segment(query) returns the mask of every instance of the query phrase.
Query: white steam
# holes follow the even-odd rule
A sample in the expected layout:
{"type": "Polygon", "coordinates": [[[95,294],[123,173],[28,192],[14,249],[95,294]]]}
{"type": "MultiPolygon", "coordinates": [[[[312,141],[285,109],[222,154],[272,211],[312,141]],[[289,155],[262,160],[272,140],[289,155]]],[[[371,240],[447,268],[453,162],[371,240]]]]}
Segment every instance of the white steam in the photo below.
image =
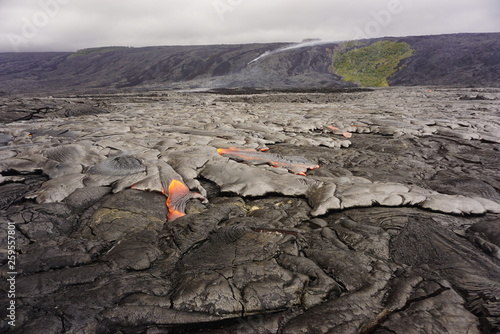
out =
{"type": "Polygon", "coordinates": [[[310,47],[325,44],[330,44],[339,43],[339,41],[333,42],[318,40],[313,40],[315,41],[302,42],[283,47],[272,51],[265,51],[265,52],[249,62],[247,65],[249,65],[256,62],[261,59],[270,55],[289,50],[307,47],[310,47]]]}

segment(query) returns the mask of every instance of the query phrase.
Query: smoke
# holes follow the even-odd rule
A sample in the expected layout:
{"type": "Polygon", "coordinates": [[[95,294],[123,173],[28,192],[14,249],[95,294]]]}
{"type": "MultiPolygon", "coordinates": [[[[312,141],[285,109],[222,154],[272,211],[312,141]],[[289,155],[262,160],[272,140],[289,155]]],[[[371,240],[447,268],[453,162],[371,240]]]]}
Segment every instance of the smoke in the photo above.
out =
{"type": "Polygon", "coordinates": [[[302,42],[283,47],[275,50],[269,51],[265,51],[265,52],[249,62],[248,65],[249,65],[258,61],[261,59],[270,55],[294,49],[317,46],[317,45],[330,44],[336,44],[340,42],[341,41],[331,41],[313,40],[315,41],[310,41],[302,42]]]}
{"type": "Polygon", "coordinates": [[[282,50],[280,49],[273,51],[266,51],[262,54],[257,57],[249,62],[248,65],[252,64],[252,63],[256,62],[260,59],[266,57],[268,55],[279,52],[280,51],[282,50]]]}

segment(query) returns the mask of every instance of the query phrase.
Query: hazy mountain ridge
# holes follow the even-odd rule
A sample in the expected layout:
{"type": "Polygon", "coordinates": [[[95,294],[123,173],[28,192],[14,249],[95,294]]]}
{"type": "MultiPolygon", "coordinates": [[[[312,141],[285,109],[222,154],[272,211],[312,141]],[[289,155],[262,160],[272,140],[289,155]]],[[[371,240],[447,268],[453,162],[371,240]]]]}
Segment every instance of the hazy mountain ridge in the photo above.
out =
{"type": "MultiPolygon", "coordinates": [[[[35,53],[0,53],[0,91],[8,93],[66,92],[87,92],[146,89],[246,87],[265,88],[269,89],[343,87],[355,86],[332,72],[332,52],[340,43],[308,43],[301,47],[287,48],[288,43],[266,43],[260,44],[192,46],[170,46],[135,48],[105,48],[101,53],[98,48],[82,55],[65,52],[35,53]]],[[[366,46],[381,40],[388,40],[408,43],[415,51],[412,56],[402,61],[397,72],[387,80],[391,86],[405,85],[500,86],[500,33],[464,34],[375,39],[360,41],[366,46]]]]}

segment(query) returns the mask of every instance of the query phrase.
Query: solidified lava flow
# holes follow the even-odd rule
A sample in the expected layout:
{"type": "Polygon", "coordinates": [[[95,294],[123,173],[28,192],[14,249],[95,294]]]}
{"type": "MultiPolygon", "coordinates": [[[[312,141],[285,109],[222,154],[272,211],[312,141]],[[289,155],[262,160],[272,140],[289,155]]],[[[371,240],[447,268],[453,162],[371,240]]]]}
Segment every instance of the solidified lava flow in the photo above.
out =
{"type": "MultiPolygon", "coordinates": [[[[0,122],[0,223],[9,234],[0,235],[0,253],[15,236],[16,328],[0,317],[0,333],[184,333],[191,332],[291,334],[317,332],[342,333],[497,333],[500,329],[500,240],[500,181],[498,148],[500,143],[500,92],[499,88],[464,89],[392,88],[367,92],[311,94],[287,93],[223,96],[213,94],[168,92],[162,95],[114,95],[76,100],[72,98],[24,98],[0,97],[0,110],[9,120],[24,116],[31,110],[53,108],[33,121],[0,122]],[[103,100],[109,109],[108,113],[52,117],[54,113],[77,104],[92,105],[103,100]],[[474,98],[480,93],[486,100],[464,100],[461,96],[474,98]]],[[[6,259],[0,265],[4,273],[11,270],[6,259]]]]}
{"type": "Polygon", "coordinates": [[[221,155],[225,156],[234,160],[253,165],[267,164],[273,167],[282,167],[287,169],[292,173],[305,176],[306,171],[312,169],[316,169],[320,167],[319,165],[309,161],[302,157],[294,156],[289,157],[280,155],[279,154],[265,153],[251,149],[235,148],[224,149],[220,148],[216,150],[221,155]]]}

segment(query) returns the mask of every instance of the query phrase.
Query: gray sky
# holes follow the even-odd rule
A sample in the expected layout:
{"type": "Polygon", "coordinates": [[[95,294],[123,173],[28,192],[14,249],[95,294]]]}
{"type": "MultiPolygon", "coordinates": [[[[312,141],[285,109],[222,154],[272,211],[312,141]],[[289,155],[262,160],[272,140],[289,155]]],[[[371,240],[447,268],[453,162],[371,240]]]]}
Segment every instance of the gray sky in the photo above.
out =
{"type": "Polygon", "coordinates": [[[467,32],[500,32],[500,0],[267,0],[143,0],[139,1],[119,0],[0,0],[0,52],[25,51],[73,51],[83,48],[105,46],[132,46],[210,44],[228,44],[262,42],[298,42],[307,38],[319,38],[325,41],[337,41],[371,37],[422,35],[467,32]]]}

